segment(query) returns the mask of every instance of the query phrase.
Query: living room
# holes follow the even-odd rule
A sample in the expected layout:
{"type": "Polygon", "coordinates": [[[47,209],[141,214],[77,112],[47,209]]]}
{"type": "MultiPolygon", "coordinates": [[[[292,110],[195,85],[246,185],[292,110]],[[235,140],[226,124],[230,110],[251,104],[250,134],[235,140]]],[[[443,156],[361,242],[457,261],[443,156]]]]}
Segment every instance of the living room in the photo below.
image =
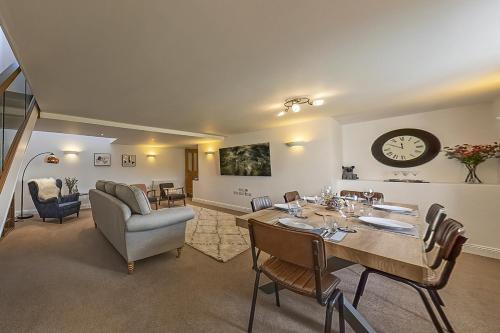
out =
{"type": "Polygon", "coordinates": [[[0,316],[6,331],[24,331],[315,332],[319,331],[392,332],[466,331],[489,332],[500,330],[494,311],[500,295],[500,230],[496,206],[500,192],[500,86],[499,4],[494,1],[401,3],[397,1],[350,3],[342,1],[309,3],[293,2],[231,4],[220,0],[210,4],[64,3],[31,4],[0,0],[2,115],[2,195],[0,199],[3,229],[0,247],[2,298],[0,316]]]}

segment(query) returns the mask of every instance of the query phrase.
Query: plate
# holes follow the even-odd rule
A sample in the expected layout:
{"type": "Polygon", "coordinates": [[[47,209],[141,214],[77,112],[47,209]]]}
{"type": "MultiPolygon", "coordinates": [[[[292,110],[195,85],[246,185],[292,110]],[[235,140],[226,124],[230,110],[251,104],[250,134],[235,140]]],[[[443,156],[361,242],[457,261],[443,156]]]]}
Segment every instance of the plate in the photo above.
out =
{"type": "Polygon", "coordinates": [[[316,197],[310,196],[306,196],[302,198],[308,202],[313,203],[314,203],[316,199],[314,198],[316,197]]]}
{"type": "Polygon", "coordinates": [[[408,223],[403,222],[391,219],[382,218],[369,216],[362,216],[358,219],[366,223],[380,227],[384,228],[395,229],[400,229],[409,230],[414,228],[414,226],[408,223]]]}
{"type": "Polygon", "coordinates": [[[311,230],[315,229],[314,227],[308,224],[302,222],[302,220],[297,218],[279,218],[278,220],[280,224],[292,228],[306,230],[311,230]]]}
{"type": "Polygon", "coordinates": [[[413,212],[413,210],[409,208],[405,207],[389,205],[378,204],[374,204],[372,207],[379,209],[391,211],[400,212],[413,212]]]}
{"type": "Polygon", "coordinates": [[[274,207],[278,209],[288,211],[289,207],[288,204],[284,204],[278,203],[273,205],[275,206],[274,207]]]}

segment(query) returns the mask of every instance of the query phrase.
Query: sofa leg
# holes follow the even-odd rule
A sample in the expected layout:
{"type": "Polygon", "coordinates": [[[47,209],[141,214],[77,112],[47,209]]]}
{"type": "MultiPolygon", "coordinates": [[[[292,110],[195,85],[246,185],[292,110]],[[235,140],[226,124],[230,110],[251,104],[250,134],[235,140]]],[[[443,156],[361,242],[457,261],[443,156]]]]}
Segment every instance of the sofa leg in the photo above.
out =
{"type": "Polygon", "coordinates": [[[135,266],[135,265],[134,261],[130,261],[132,262],[128,262],[127,265],[128,270],[128,274],[132,274],[134,270],[135,266]]]}
{"type": "Polygon", "coordinates": [[[95,229],[97,229],[97,224],[94,222],[95,229]]]}
{"type": "Polygon", "coordinates": [[[63,218],[61,217],[59,219],[61,225],[62,223],[63,218]]]}
{"type": "Polygon", "coordinates": [[[79,216],[79,212],[76,213],[77,219],[79,216]]]}
{"type": "Polygon", "coordinates": [[[43,222],[45,222],[47,220],[44,218],[42,218],[43,222]]]}
{"type": "Polygon", "coordinates": [[[184,247],[181,247],[177,248],[177,253],[176,257],[179,258],[182,252],[183,248],[184,247]]]}

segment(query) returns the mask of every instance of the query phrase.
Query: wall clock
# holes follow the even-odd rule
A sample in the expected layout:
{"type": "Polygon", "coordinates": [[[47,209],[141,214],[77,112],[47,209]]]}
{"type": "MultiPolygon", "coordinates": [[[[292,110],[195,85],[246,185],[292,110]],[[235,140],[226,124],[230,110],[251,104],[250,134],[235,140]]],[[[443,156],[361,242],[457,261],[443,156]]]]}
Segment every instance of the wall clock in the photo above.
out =
{"type": "Polygon", "coordinates": [[[439,139],[432,134],[424,130],[407,128],[408,129],[400,129],[388,132],[382,135],[374,141],[371,150],[375,159],[384,164],[389,166],[402,168],[418,166],[428,162],[435,158],[441,149],[441,145],[439,139]]]}

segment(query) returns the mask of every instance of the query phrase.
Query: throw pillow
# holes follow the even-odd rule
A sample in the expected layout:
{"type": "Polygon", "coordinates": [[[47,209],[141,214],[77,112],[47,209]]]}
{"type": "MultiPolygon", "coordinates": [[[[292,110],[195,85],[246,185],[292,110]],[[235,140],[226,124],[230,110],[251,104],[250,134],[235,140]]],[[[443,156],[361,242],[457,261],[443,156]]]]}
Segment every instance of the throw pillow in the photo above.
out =
{"type": "Polygon", "coordinates": [[[128,205],[132,212],[137,214],[146,215],[151,213],[151,207],[149,201],[146,196],[144,192],[138,188],[134,186],[130,186],[122,184],[116,184],[116,197],[128,205]]]}

